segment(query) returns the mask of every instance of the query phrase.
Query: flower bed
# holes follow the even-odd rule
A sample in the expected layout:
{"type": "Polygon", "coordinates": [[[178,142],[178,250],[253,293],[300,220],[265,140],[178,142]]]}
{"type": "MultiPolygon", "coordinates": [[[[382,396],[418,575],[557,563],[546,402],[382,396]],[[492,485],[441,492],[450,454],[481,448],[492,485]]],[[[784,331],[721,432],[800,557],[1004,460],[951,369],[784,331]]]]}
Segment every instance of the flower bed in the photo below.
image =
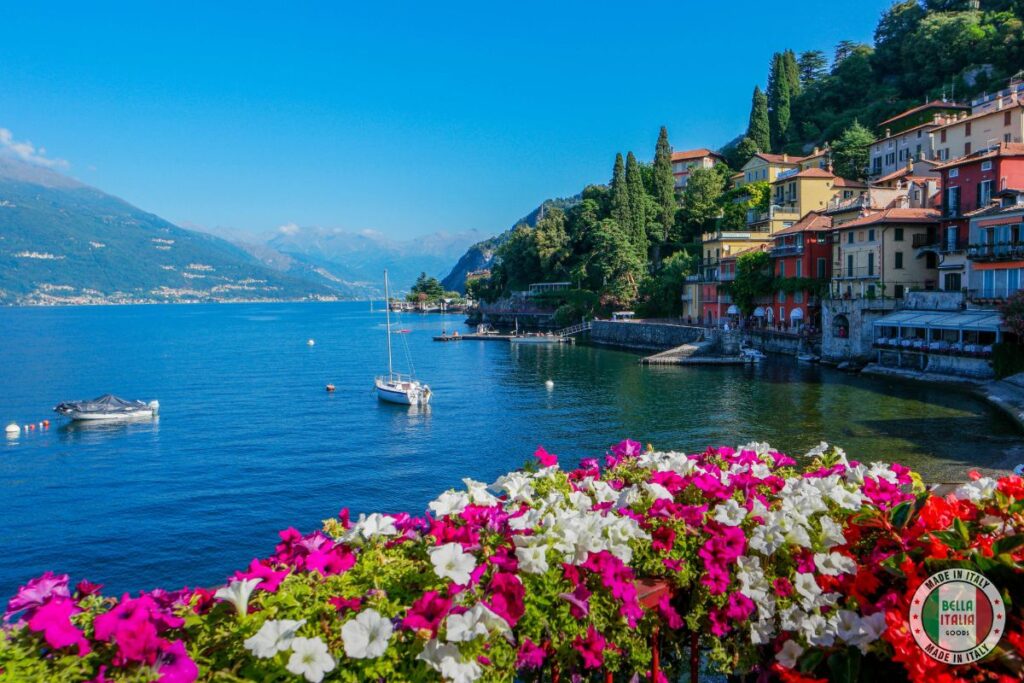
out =
{"type": "Polygon", "coordinates": [[[824,444],[808,454],[807,469],[763,444],[709,450],[701,454],[657,453],[628,440],[614,447],[603,461],[585,460],[571,472],[560,469],[556,457],[539,449],[535,466],[507,474],[490,486],[466,478],[464,490],[441,493],[426,516],[372,514],[351,522],[345,510],[314,533],[283,530],[274,554],[235,574],[219,589],[156,590],[136,596],[102,597],[98,586],[49,573],[30,582],[11,600],[0,635],[0,681],[189,681],[195,680],[508,681],[542,670],[587,679],[609,671],[625,681],[676,678],[695,632],[708,660],[724,672],[757,672],[780,680],[1018,680],[1022,675],[1024,580],[1024,480],[976,478],[946,498],[927,493],[914,473],[898,465],[860,464],[824,444]],[[1006,629],[995,652],[976,664],[951,667],[929,658],[914,642],[908,623],[909,603],[916,588],[933,570],[972,566],[994,581],[1006,605],[1006,629]],[[654,580],[667,589],[653,602],[640,592],[654,580]],[[655,673],[650,642],[657,633],[663,669],[655,673]]]}

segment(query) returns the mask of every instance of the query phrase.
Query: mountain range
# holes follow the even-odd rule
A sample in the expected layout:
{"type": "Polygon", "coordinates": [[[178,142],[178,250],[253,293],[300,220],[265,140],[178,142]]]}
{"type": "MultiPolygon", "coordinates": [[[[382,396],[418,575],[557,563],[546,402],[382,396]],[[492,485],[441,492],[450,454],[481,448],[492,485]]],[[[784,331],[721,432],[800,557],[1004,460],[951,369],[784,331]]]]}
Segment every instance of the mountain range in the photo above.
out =
{"type": "Polygon", "coordinates": [[[380,296],[382,270],[389,267],[396,291],[409,287],[421,271],[441,276],[469,244],[480,239],[475,231],[458,234],[438,233],[407,241],[392,240],[371,230],[355,233],[332,229],[285,226],[261,238],[233,235],[228,238],[181,227],[63,174],[8,154],[0,154],[0,304],[49,304],[339,299],[380,296]]]}

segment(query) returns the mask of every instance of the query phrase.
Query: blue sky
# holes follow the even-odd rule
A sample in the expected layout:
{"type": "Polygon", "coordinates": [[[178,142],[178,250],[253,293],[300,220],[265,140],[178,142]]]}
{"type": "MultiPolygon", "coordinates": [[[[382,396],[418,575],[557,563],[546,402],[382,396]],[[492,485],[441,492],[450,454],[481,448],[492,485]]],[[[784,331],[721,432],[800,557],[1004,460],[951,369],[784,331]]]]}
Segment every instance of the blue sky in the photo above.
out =
{"type": "Polygon", "coordinates": [[[771,53],[786,48],[831,50],[840,38],[868,41],[887,0],[840,3],[794,0],[782,4],[681,0],[670,2],[347,2],[331,0],[266,3],[256,2],[18,2],[6,7],[0,30],[0,128],[9,129],[13,142],[30,142],[47,158],[67,161],[69,174],[180,224],[261,232],[289,223],[380,231],[399,238],[441,230],[499,232],[547,197],[573,194],[587,183],[607,180],[615,152],[631,150],[649,160],[660,124],[667,124],[674,149],[719,146],[745,127],[752,86],[764,82],[771,53]]]}

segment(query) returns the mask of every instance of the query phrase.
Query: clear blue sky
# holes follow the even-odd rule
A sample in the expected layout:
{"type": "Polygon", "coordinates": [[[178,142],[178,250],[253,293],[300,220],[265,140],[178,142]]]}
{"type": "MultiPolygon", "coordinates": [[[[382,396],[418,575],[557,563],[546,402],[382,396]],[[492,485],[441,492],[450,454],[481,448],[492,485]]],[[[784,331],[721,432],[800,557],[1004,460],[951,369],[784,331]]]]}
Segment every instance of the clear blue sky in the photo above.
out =
{"type": "Polygon", "coordinates": [[[885,0],[838,3],[798,0],[782,3],[705,0],[662,2],[348,2],[336,0],[277,2],[16,2],[6,7],[0,30],[0,127],[69,163],[68,173],[178,223],[261,231],[287,223],[379,230],[399,238],[438,230],[498,232],[547,197],[573,194],[587,183],[607,180],[615,151],[635,150],[640,159],[650,159],[659,126],[667,124],[674,149],[719,146],[745,127],[752,86],[764,82],[771,53],[784,48],[831,50],[839,39],[869,41],[885,0]]]}

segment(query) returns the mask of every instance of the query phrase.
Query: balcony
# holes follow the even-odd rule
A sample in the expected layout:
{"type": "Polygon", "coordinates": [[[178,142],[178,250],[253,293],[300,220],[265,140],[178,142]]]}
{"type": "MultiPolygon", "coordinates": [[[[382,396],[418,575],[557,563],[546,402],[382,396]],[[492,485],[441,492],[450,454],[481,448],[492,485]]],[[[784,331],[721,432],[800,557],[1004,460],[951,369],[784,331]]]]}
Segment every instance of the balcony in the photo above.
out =
{"type": "Polygon", "coordinates": [[[752,228],[744,231],[726,230],[718,230],[701,234],[702,242],[706,242],[718,240],[738,241],[749,240],[763,240],[768,239],[769,235],[768,230],[760,230],[752,228]]]}
{"type": "Polygon", "coordinates": [[[1017,260],[1024,259],[1024,242],[1000,242],[1002,243],[982,244],[972,244],[967,246],[967,257],[974,261],[988,261],[1017,260]]]}
{"type": "Polygon", "coordinates": [[[879,276],[878,268],[870,268],[866,266],[861,267],[855,267],[851,269],[842,269],[834,268],[832,279],[837,280],[877,279],[879,276]]]}
{"type": "Polygon", "coordinates": [[[803,254],[804,250],[804,246],[802,245],[788,245],[772,248],[770,252],[771,256],[776,258],[803,254]]]}
{"type": "Polygon", "coordinates": [[[939,247],[939,241],[938,236],[926,234],[914,234],[912,241],[912,247],[915,249],[929,247],[939,247]]]}
{"type": "Polygon", "coordinates": [[[799,220],[800,216],[799,209],[794,200],[787,203],[780,203],[772,204],[767,212],[761,212],[754,210],[748,210],[747,215],[747,220],[748,226],[768,221],[773,219],[788,220],[799,220]]]}
{"type": "Polygon", "coordinates": [[[826,213],[847,211],[852,210],[858,210],[862,208],[870,208],[871,200],[870,196],[866,195],[859,195],[859,196],[841,200],[837,199],[830,199],[827,205],[826,213]]]}

